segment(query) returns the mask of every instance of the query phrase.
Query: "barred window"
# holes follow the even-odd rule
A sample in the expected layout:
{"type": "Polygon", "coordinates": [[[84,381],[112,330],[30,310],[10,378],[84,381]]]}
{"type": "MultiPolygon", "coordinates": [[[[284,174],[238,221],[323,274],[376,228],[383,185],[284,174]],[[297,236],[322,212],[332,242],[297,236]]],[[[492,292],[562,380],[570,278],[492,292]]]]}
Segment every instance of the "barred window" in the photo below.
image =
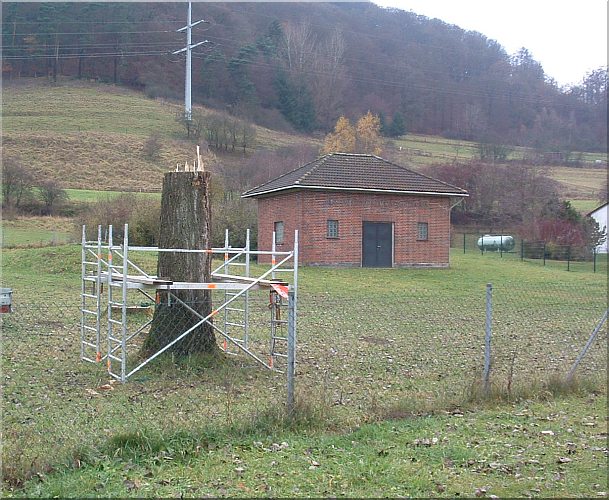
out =
{"type": "Polygon", "coordinates": [[[282,221],[278,221],[274,223],[275,239],[275,243],[278,244],[282,244],[284,241],[284,222],[282,221]]]}
{"type": "Polygon", "coordinates": [[[428,240],[428,223],[424,222],[419,222],[417,225],[417,240],[428,240]]]}
{"type": "Polygon", "coordinates": [[[338,238],[339,236],[339,225],[338,220],[327,220],[327,238],[338,238]]]}

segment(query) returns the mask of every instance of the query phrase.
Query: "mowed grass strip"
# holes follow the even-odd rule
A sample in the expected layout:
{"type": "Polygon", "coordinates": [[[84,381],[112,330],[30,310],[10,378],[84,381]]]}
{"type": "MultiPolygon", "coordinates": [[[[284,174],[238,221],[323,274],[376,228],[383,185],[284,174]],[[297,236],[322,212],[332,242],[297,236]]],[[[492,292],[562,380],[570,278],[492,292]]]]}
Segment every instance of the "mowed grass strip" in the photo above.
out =
{"type": "Polygon", "coordinates": [[[19,218],[8,220],[3,220],[0,228],[1,232],[1,247],[25,246],[41,246],[49,244],[64,244],[71,241],[75,236],[73,222],[72,218],[56,217],[19,217],[19,218]]]}
{"type": "Polygon", "coordinates": [[[178,106],[146,98],[140,93],[122,88],[104,84],[84,85],[73,82],[64,82],[56,86],[49,84],[43,84],[24,86],[10,86],[3,91],[3,132],[36,133],[78,133],[88,132],[131,135],[146,137],[153,133],[157,133],[166,138],[178,138],[180,134],[180,125],[173,119],[178,106]]]}
{"type": "MultiPolygon", "coordinates": [[[[197,358],[175,363],[169,356],[154,361],[125,384],[102,388],[110,381],[102,366],[79,362],[80,246],[3,251],[3,285],[13,288],[14,314],[3,317],[4,479],[10,489],[27,485],[24,495],[68,494],[62,485],[80,483],[77,495],[205,494],[260,495],[276,492],[306,496],[317,493],[378,496],[388,485],[399,487],[387,493],[420,495],[461,493],[469,495],[479,487],[501,490],[521,478],[518,488],[554,492],[574,491],[585,497],[603,483],[592,448],[574,457],[572,482],[564,483],[568,463],[526,448],[527,439],[548,440],[538,419],[523,430],[514,405],[488,411],[485,418],[463,407],[468,423],[506,421],[501,440],[495,435],[498,428],[481,426],[468,438],[454,437],[447,443],[441,440],[452,421],[441,412],[467,404],[468,387],[480,379],[483,356],[485,283],[492,280],[496,288],[493,387],[505,392],[511,382],[513,404],[517,404],[517,387],[531,387],[550,374],[565,374],[606,306],[606,278],[589,272],[575,273],[486,256],[453,254],[451,270],[397,270],[301,268],[300,279],[298,370],[297,386],[304,422],[295,434],[281,418],[286,389],[284,375],[268,373],[244,356],[217,362],[197,358]],[[382,428],[370,427],[380,438],[354,450],[344,451],[353,438],[350,432],[387,415],[410,415],[404,427],[414,431],[393,442],[382,428]],[[290,447],[285,462],[257,449],[256,440],[266,447],[286,440],[290,447]],[[282,464],[277,475],[265,480],[271,490],[262,491],[264,477],[273,460],[282,464]],[[408,484],[413,456],[420,472],[416,484],[408,484]],[[439,470],[440,456],[459,464],[477,461],[468,467],[446,464],[439,470]],[[191,470],[184,465],[200,459],[191,470]],[[389,466],[380,458],[394,457],[389,466]],[[430,479],[438,473],[440,486],[430,479]]],[[[558,453],[577,436],[591,444],[606,424],[592,409],[605,404],[582,394],[570,400],[564,422],[576,431],[572,439],[566,434],[545,443],[558,453]],[[571,415],[593,434],[582,434],[569,419],[571,415]]],[[[606,390],[606,350],[600,337],[577,373],[604,394],[606,390]]],[[[268,350],[268,295],[252,294],[252,347],[268,350]]],[[[545,392],[530,391],[527,399],[550,398],[530,415],[552,415],[562,403],[545,392]]]]}

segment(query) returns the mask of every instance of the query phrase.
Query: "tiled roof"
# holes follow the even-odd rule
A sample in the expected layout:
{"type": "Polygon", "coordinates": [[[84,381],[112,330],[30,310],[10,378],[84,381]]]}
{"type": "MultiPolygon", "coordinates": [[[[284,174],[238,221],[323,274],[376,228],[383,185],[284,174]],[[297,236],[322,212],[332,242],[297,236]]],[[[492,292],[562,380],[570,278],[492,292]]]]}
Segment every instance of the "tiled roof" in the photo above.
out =
{"type": "Polygon", "coordinates": [[[257,187],[243,193],[242,197],[256,197],[295,188],[310,189],[329,189],[333,190],[383,192],[439,195],[444,196],[468,196],[467,191],[400,166],[376,156],[364,154],[336,153],[330,153],[257,187]]]}

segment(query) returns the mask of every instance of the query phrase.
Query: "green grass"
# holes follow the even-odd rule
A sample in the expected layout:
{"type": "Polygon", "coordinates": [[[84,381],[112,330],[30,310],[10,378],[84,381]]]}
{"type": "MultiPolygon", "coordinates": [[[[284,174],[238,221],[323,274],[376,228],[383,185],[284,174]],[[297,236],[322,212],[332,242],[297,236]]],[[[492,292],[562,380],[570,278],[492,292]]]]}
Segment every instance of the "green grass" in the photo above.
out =
{"type": "MultiPolygon", "coordinates": [[[[84,202],[88,203],[106,199],[108,197],[117,196],[125,192],[117,191],[103,191],[80,189],[66,189],[70,200],[80,202],[84,202]]],[[[136,196],[148,199],[155,199],[160,200],[160,193],[133,192],[136,196]]]]}
{"type": "Polygon", "coordinates": [[[570,200],[571,205],[578,211],[583,214],[587,214],[598,207],[602,204],[596,199],[580,199],[578,200],[570,200]]]}
{"type": "MultiPolygon", "coordinates": [[[[397,270],[302,268],[300,276],[298,371],[299,418],[293,423],[284,417],[285,376],[267,372],[245,357],[230,357],[220,363],[197,358],[175,363],[167,357],[154,361],[125,384],[102,389],[109,380],[102,366],[79,362],[78,317],[80,250],[79,245],[36,249],[10,249],[3,252],[3,285],[13,289],[14,314],[3,317],[3,469],[6,491],[25,496],[165,496],[169,495],[258,496],[370,496],[393,495],[434,496],[471,496],[479,487],[499,496],[522,496],[526,494],[590,496],[607,489],[602,450],[607,360],[603,337],[596,342],[578,372],[582,380],[578,390],[565,396],[553,395],[542,381],[567,371],[606,306],[606,276],[581,269],[578,273],[485,255],[452,253],[450,270],[397,270]],[[482,363],[485,283],[494,283],[493,394],[507,394],[490,401],[471,399],[469,388],[479,379],[482,363]],[[286,440],[290,447],[273,453],[265,450],[286,440]],[[404,416],[407,420],[383,422],[388,416],[404,416]],[[576,452],[570,454],[566,442],[574,442],[576,452]],[[572,462],[557,463],[564,455],[572,462]],[[552,429],[554,437],[540,432],[552,429]]],[[[253,292],[251,346],[263,353],[268,347],[268,295],[253,292]]],[[[145,268],[154,268],[152,255],[140,260],[145,268]]]]}
{"type": "Polygon", "coordinates": [[[63,133],[84,133],[88,132],[136,135],[147,137],[154,132],[160,134],[165,138],[178,138],[180,134],[179,124],[175,121],[168,119],[168,115],[172,116],[177,107],[165,105],[159,101],[144,98],[142,94],[119,87],[101,84],[91,85],[72,82],[56,85],[42,83],[7,88],[3,93],[3,131],[11,133],[42,133],[46,132],[63,133]]]}
{"type": "Polygon", "coordinates": [[[534,496],[548,497],[597,496],[606,489],[606,459],[603,453],[606,397],[591,396],[586,409],[576,397],[544,404],[529,402],[472,413],[468,412],[367,425],[351,432],[326,435],[306,435],[287,432],[274,436],[284,447],[274,447],[269,436],[254,434],[227,439],[205,431],[178,433],[161,439],[163,445],[140,432],[112,441],[112,448],[119,452],[120,459],[105,458],[93,465],[80,463],[80,468],[67,468],[49,476],[45,474],[30,483],[22,495],[67,497],[82,494],[128,497],[208,496],[250,497],[254,496],[295,497],[347,496],[352,497],[472,497],[481,489],[500,498],[534,496]],[[137,450],[138,457],[134,459],[125,449],[137,450]]]}
{"type": "Polygon", "coordinates": [[[25,246],[42,246],[64,244],[74,239],[74,228],[72,219],[56,217],[18,217],[20,218],[9,220],[3,220],[0,229],[1,233],[0,244],[2,248],[25,246]]]}

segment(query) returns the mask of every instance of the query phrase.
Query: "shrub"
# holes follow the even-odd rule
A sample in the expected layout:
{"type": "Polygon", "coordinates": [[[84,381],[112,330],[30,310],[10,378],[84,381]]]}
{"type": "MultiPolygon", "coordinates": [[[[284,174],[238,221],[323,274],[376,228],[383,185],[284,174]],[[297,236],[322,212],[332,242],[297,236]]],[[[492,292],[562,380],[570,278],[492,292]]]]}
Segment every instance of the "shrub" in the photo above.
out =
{"type": "Polygon", "coordinates": [[[152,161],[156,161],[160,158],[160,154],[162,146],[159,135],[156,133],[152,133],[144,143],[142,147],[142,151],[143,157],[147,160],[152,161]]]}
{"type": "Polygon", "coordinates": [[[122,243],[124,235],[124,225],[129,223],[129,236],[130,244],[151,246],[158,242],[160,214],[160,200],[155,200],[140,198],[131,193],[125,193],[107,198],[91,204],[84,212],[79,219],[79,225],[87,225],[87,238],[93,240],[97,238],[97,228],[99,224],[104,229],[111,225],[113,226],[113,243],[122,243]]]}
{"type": "Polygon", "coordinates": [[[44,206],[43,210],[45,215],[54,215],[57,208],[61,204],[69,197],[66,191],[59,186],[56,181],[49,179],[38,184],[38,188],[39,194],[44,206]]]}
{"type": "Polygon", "coordinates": [[[33,184],[33,177],[26,169],[21,162],[19,158],[9,156],[3,159],[2,172],[2,196],[3,206],[18,209],[20,205],[27,201],[30,197],[33,184]]]}

